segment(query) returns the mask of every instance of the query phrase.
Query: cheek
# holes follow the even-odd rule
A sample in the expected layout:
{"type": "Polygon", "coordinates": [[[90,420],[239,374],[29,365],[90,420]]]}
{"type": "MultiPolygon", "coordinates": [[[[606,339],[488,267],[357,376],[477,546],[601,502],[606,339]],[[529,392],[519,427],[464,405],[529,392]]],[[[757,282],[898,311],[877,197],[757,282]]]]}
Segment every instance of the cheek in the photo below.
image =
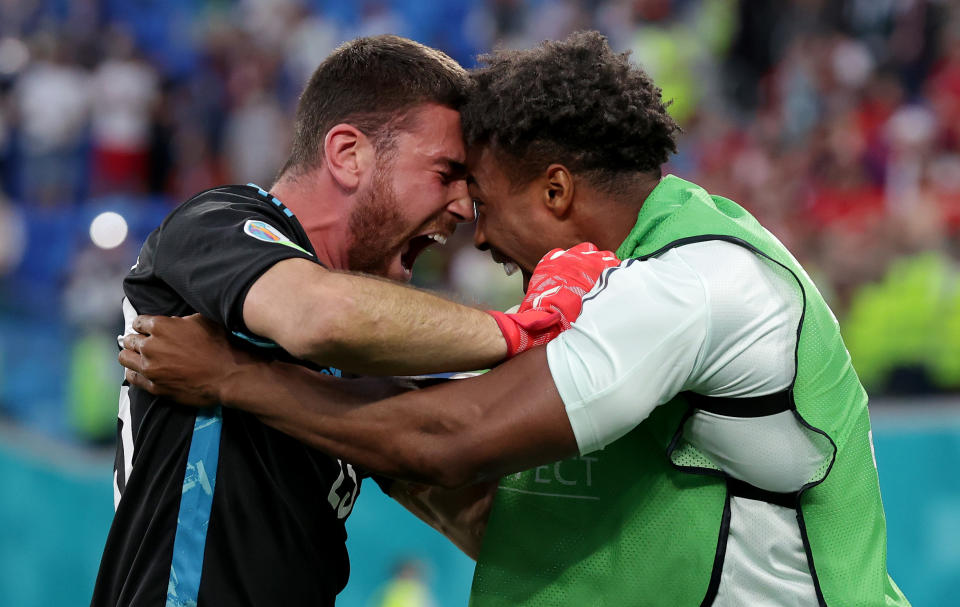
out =
{"type": "Polygon", "coordinates": [[[505,252],[509,254],[512,258],[523,266],[529,265],[531,258],[530,252],[531,246],[531,242],[536,236],[536,228],[533,226],[514,218],[505,224],[501,226],[500,232],[504,245],[505,252]]]}
{"type": "Polygon", "coordinates": [[[515,233],[515,240],[518,251],[517,261],[531,269],[535,267],[547,250],[554,248],[547,245],[551,240],[548,230],[554,227],[540,225],[533,221],[529,221],[517,226],[515,233]]]}

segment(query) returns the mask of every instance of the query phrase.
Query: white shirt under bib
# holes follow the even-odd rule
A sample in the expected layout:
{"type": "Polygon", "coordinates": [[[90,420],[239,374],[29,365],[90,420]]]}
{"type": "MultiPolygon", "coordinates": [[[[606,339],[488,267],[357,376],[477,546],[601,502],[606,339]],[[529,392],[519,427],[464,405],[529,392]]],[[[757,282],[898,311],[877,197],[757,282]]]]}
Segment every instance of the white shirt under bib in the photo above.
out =
{"type": "MultiPolygon", "coordinates": [[[[584,297],[583,311],[572,328],[547,345],[548,363],[582,454],[598,450],[621,437],[647,418],[652,410],[685,390],[716,397],[741,398],[761,396],[786,390],[794,380],[797,333],[804,303],[797,281],[788,272],[742,246],[718,240],[679,246],[646,261],[628,260],[604,273],[596,287],[584,297]]],[[[713,605],[817,605],[816,593],[794,510],[756,500],[732,496],[730,530],[719,589],[713,605]]],[[[684,437],[728,475],[773,492],[794,492],[808,482],[831,454],[830,442],[801,425],[792,411],[749,419],[699,411],[685,424],[684,437]]]]}

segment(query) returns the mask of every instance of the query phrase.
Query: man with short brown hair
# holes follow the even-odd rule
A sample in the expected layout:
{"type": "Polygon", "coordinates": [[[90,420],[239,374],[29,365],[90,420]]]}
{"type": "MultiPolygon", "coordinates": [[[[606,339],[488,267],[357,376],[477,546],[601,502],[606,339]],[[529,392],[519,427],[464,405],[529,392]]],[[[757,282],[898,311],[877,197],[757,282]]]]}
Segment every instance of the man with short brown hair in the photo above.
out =
{"type": "MultiPolygon", "coordinates": [[[[148,239],[124,284],[126,332],[138,313],[181,315],[199,312],[269,359],[294,361],[314,346],[303,334],[318,311],[314,304],[318,290],[343,290],[339,306],[351,306],[353,277],[330,270],[358,270],[401,281],[409,280],[414,259],[429,246],[443,243],[458,223],[474,219],[463,172],[465,159],[458,109],[466,94],[466,73],[445,54],[395,35],[354,40],[340,47],[319,66],[300,99],[291,157],[270,191],[255,185],[218,187],[196,195],[173,211],[148,239]]],[[[124,383],[121,390],[115,481],[116,514],[108,536],[91,605],[332,605],[349,574],[344,525],[359,491],[361,475],[348,463],[314,450],[260,422],[254,415],[227,409],[198,412],[124,383]]],[[[339,376],[339,370],[327,367],[323,372],[339,376]]]]}

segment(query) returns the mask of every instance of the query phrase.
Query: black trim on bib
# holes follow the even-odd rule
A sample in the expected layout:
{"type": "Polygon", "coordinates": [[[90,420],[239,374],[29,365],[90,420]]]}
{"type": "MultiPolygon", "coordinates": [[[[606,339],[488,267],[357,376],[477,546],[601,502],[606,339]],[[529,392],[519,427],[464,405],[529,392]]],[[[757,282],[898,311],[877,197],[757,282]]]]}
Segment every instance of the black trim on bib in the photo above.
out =
{"type": "Polygon", "coordinates": [[[815,589],[818,603],[820,607],[828,607],[822,592],[821,587],[814,562],[813,558],[812,549],[809,542],[805,521],[801,508],[796,508],[798,525],[800,530],[804,548],[807,558],[808,565],[815,589]]]}
{"type": "MultiPolygon", "coordinates": [[[[689,392],[681,393],[686,399],[689,407],[666,451],[667,459],[673,467],[682,472],[725,478],[727,482],[727,494],[724,510],[725,524],[721,529],[729,532],[729,518],[730,496],[734,490],[743,490],[755,495],[773,499],[754,498],[795,509],[808,564],[820,607],[827,607],[816,570],[801,506],[801,497],[805,491],[822,483],[828,476],[835,462],[838,449],[832,438],[825,432],[806,421],[797,409],[793,390],[798,372],[800,339],[806,316],[807,304],[806,290],[798,276],[788,267],[743,239],[728,235],[707,234],[678,239],[649,254],[634,258],[643,261],[658,256],[671,249],[688,244],[718,240],[741,246],[783,268],[793,276],[802,295],[803,307],[796,331],[796,341],[794,349],[794,377],[786,390],[775,394],[768,406],[782,407],[783,403],[773,404],[776,399],[787,398],[788,406],[780,410],[791,410],[802,425],[826,437],[831,443],[833,451],[828,468],[821,479],[805,484],[796,494],[790,494],[793,502],[789,504],[779,503],[784,495],[766,491],[733,479],[723,472],[715,469],[676,465],[671,456],[682,437],[684,425],[696,408],[702,408],[696,401],[697,395],[706,400],[714,399],[689,392]],[[731,481],[741,484],[732,486],[731,481]],[[693,394],[694,400],[689,399],[693,394]]],[[[708,606],[715,596],[716,591],[713,587],[713,577],[711,577],[711,586],[701,607],[708,606]],[[709,594],[710,590],[714,591],[714,597],[709,594]]],[[[702,409],[713,413],[744,417],[759,417],[760,415],[735,415],[731,409],[719,410],[702,409]]],[[[720,575],[715,559],[713,574],[717,576],[717,589],[720,575]]],[[[717,399],[727,401],[752,401],[752,399],[717,399]]],[[[726,537],[722,541],[725,552],[726,537]]],[[[719,564],[722,570],[722,559],[719,564]]]]}
{"type": "Polygon", "coordinates": [[[729,496],[761,501],[780,506],[792,509],[797,509],[799,502],[799,492],[782,493],[765,490],[744,481],[730,477],[728,477],[727,482],[729,496]]]}
{"type": "Polygon", "coordinates": [[[721,522],[716,552],[710,579],[706,593],[701,603],[700,607],[709,607],[715,599],[719,589],[725,557],[731,517],[730,492],[727,491],[721,522]]]}
{"type": "Polygon", "coordinates": [[[793,395],[790,389],[762,396],[741,398],[721,397],[713,397],[692,392],[685,392],[684,394],[689,404],[697,409],[716,414],[734,417],[751,418],[762,417],[775,414],[794,409],[793,395]]]}

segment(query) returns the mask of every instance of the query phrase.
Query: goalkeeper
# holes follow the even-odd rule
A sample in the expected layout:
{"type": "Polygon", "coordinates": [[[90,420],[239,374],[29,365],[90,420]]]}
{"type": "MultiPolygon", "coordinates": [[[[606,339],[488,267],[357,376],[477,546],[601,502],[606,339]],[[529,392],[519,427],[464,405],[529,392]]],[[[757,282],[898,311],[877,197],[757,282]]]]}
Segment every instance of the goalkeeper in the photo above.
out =
{"type": "MultiPolygon", "coordinates": [[[[352,395],[346,381],[314,376],[300,367],[228,352],[222,333],[199,319],[140,318],[121,355],[131,383],[191,404],[240,407],[312,446],[392,477],[453,487],[502,478],[487,520],[482,499],[464,520],[487,521],[471,595],[474,605],[908,605],[887,572],[885,524],[872,448],[866,394],[857,379],[834,317],[806,273],[779,241],[735,203],[659,170],[674,149],[677,129],[652,81],[595,33],[583,33],[527,51],[496,51],[473,76],[475,88],[463,112],[471,192],[479,212],[475,240],[501,263],[520,265],[528,277],[545,251],[588,240],[626,260],[606,273],[585,297],[578,321],[543,348],[534,348],[478,377],[381,399],[352,395]]],[[[376,285],[395,307],[373,318],[359,304],[341,319],[325,317],[331,335],[305,354],[320,363],[382,373],[441,370],[450,361],[495,364],[503,355],[503,336],[471,311],[389,284],[376,285]],[[410,333],[429,336],[438,369],[412,367],[410,352],[398,347],[392,358],[373,346],[410,333]],[[491,338],[481,342],[463,338],[486,330],[491,338]]]]}

